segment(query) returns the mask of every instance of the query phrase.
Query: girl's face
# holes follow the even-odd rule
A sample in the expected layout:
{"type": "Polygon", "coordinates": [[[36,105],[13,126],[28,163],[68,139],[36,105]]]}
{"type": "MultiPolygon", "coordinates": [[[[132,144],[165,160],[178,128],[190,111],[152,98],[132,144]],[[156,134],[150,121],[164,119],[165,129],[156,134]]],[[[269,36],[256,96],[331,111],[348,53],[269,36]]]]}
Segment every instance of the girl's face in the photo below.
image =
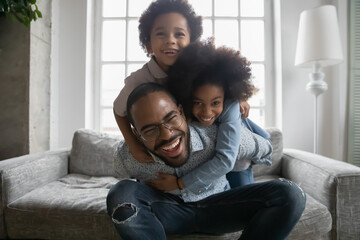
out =
{"type": "Polygon", "coordinates": [[[211,84],[206,84],[199,87],[194,91],[193,96],[193,107],[192,112],[195,118],[203,125],[208,126],[212,125],[217,118],[223,112],[224,92],[223,87],[211,84]]]}
{"type": "Polygon", "coordinates": [[[190,32],[186,18],[181,14],[173,12],[160,15],[155,19],[153,27],[150,34],[150,42],[147,46],[147,50],[149,54],[154,54],[154,55],[159,66],[166,72],[167,72],[169,66],[173,65],[180,51],[187,46],[190,42],[190,32]]]}

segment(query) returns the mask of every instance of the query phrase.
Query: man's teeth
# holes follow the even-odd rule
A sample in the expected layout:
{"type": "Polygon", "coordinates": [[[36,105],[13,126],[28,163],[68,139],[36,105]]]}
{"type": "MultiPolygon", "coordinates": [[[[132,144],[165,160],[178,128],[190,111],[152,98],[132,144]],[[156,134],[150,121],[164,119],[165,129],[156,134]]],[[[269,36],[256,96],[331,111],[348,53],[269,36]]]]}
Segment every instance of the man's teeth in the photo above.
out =
{"type": "Polygon", "coordinates": [[[164,150],[170,150],[176,147],[180,142],[180,137],[177,141],[172,144],[162,148],[164,150]]]}

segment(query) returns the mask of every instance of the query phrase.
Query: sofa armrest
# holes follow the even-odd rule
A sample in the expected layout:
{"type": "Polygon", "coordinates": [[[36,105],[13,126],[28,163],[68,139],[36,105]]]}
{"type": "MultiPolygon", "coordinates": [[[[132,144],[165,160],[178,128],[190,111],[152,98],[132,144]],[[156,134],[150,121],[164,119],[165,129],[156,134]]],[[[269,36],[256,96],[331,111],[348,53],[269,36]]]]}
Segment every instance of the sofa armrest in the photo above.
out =
{"type": "Polygon", "coordinates": [[[56,151],[50,151],[13,158],[0,161],[0,238],[6,237],[6,231],[4,223],[4,209],[7,204],[15,200],[29,192],[39,187],[56,180],[64,176],[68,173],[68,164],[69,150],[60,150],[56,151]]]}
{"type": "Polygon", "coordinates": [[[282,171],[281,175],[299,184],[304,190],[304,191],[323,204],[328,207],[333,219],[332,236],[335,239],[360,239],[360,220],[359,216],[360,212],[360,203],[358,200],[360,196],[360,168],[350,164],[308,152],[292,149],[284,149],[284,154],[282,160],[282,171]]]}

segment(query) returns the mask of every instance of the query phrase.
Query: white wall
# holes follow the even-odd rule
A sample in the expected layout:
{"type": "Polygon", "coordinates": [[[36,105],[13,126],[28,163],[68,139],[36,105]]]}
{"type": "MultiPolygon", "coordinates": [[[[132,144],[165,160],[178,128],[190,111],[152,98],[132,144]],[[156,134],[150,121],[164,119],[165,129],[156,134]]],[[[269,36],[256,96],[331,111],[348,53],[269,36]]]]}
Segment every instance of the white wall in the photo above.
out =
{"type": "Polygon", "coordinates": [[[53,5],[52,62],[52,88],[51,105],[52,109],[51,114],[51,149],[53,149],[71,146],[71,142],[73,134],[76,129],[85,127],[85,102],[86,62],[86,36],[87,0],[54,0],[53,5]]]}
{"type": "MultiPolygon", "coordinates": [[[[53,26],[58,28],[53,30],[53,58],[52,69],[53,81],[52,86],[58,89],[52,96],[52,102],[54,106],[52,112],[52,148],[70,146],[73,132],[77,129],[85,126],[85,110],[86,106],[85,102],[86,58],[86,18],[87,0],[74,1],[70,0],[53,0],[54,18],[53,26]]],[[[281,47],[280,52],[282,66],[280,70],[282,90],[276,93],[281,94],[282,102],[282,119],[278,120],[282,125],[284,140],[284,147],[300,149],[313,152],[313,115],[314,100],[312,95],[306,91],[305,86],[309,80],[308,76],[310,69],[295,68],[294,64],[299,18],[301,11],[320,5],[327,4],[336,5],[339,1],[340,7],[340,30],[343,34],[342,39],[344,47],[346,42],[346,5],[346,1],[336,0],[331,1],[319,0],[280,0],[281,47]]],[[[337,159],[342,159],[344,141],[345,117],[346,102],[345,98],[346,90],[346,62],[341,65],[324,69],[326,76],[325,80],[329,87],[328,91],[319,97],[319,153],[337,159]]]]}
{"type": "MultiPolygon", "coordinates": [[[[301,149],[312,152],[313,148],[314,112],[314,96],[306,91],[305,87],[309,79],[308,75],[312,69],[304,69],[294,67],[295,53],[299,20],[300,13],[304,10],[315,7],[320,5],[329,4],[337,6],[337,2],[341,2],[341,14],[340,25],[341,29],[344,55],[346,58],[346,51],[345,47],[346,39],[346,8],[342,0],[336,1],[304,0],[303,1],[291,0],[281,0],[282,50],[282,80],[283,90],[282,94],[283,104],[283,127],[284,147],[301,149]]],[[[337,159],[342,160],[343,158],[344,121],[345,117],[346,101],[345,99],[347,78],[344,69],[346,69],[346,62],[336,66],[324,68],[325,80],[328,84],[328,91],[318,97],[318,125],[319,137],[318,150],[320,154],[337,159]]]]}

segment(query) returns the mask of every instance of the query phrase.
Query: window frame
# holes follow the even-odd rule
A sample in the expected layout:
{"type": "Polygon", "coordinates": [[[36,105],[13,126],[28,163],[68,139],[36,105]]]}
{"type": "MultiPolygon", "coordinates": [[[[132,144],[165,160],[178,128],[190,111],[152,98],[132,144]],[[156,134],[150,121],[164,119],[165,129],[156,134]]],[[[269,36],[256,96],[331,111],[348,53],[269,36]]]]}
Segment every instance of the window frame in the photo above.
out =
{"type": "MultiPolygon", "coordinates": [[[[102,113],[103,109],[112,109],[112,106],[102,106],[101,101],[102,94],[101,83],[101,78],[102,74],[101,69],[104,64],[124,64],[125,68],[125,78],[118,81],[123,81],[129,74],[128,69],[130,64],[144,64],[148,61],[138,61],[128,60],[128,39],[127,35],[129,30],[129,20],[138,20],[138,17],[129,17],[129,0],[126,0],[126,17],[102,17],[102,0],[98,1],[92,0],[93,7],[93,42],[94,40],[92,58],[93,68],[90,74],[92,74],[92,83],[91,85],[93,96],[91,105],[93,105],[92,110],[92,121],[93,129],[97,131],[102,131],[102,113]],[[123,61],[101,61],[101,52],[102,26],[102,22],[105,20],[125,20],[125,57],[123,61]]],[[[224,19],[234,19],[238,20],[239,32],[239,49],[241,49],[241,20],[252,19],[250,20],[258,19],[264,21],[264,61],[251,61],[255,64],[257,63],[264,64],[265,90],[264,94],[265,98],[265,103],[264,107],[256,106],[250,106],[250,117],[251,115],[251,109],[256,109],[263,108],[265,113],[265,118],[264,127],[272,126],[276,126],[276,86],[275,73],[274,26],[274,0],[264,0],[264,17],[244,17],[240,16],[240,0],[238,0],[238,16],[230,17],[215,16],[215,11],[212,7],[212,16],[204,16],[203,19],[210,19],[212,22],[212,32],[214,35],[215,27],[214,21],[224,19]]],[[[213,7],[215,4],[215,0],[212,0],[213,7]]]]}

